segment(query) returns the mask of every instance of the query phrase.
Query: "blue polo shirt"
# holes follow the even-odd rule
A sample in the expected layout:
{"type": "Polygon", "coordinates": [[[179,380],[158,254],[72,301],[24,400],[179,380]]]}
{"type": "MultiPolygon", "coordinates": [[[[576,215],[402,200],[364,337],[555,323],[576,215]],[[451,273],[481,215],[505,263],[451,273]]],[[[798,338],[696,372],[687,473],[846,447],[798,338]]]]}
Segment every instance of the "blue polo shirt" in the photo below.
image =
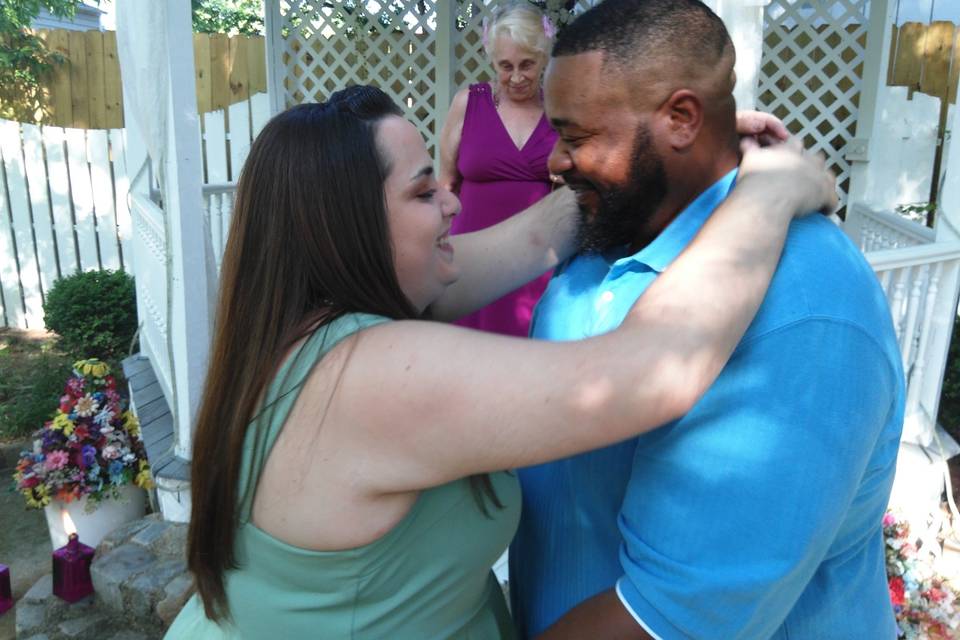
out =
{"type": "MultiPolygon", "coordinates": [[[[837,227],[820,215],[793,222],[780,263],[760,310],[717,381],[687,416],[638,438],[564,460],[518,471],[524,494],[521,523],[510,553],[512,611],[524,636],[539,634],[576,604],[597,593],[614,587],[627,610],[655,639],[895,639],[894,619],[886,584],[881,524],[893,478],[903,415],[904,381],[899,352],[885,297],[868,263],[837,227]]],[[[542,340],[575,340],[616,329],[641,293],[677,257],[733,186],[734,171],[699,196],[650,245],[630,256],[623,250],[574,257],[558,269],[535,312],[531,336],[542,340]]]]}

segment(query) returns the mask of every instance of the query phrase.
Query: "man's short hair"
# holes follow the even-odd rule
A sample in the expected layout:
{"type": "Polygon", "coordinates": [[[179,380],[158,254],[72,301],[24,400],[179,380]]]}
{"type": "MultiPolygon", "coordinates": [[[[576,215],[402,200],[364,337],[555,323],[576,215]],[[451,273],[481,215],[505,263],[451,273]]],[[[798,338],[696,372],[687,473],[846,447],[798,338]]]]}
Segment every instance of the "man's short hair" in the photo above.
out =
{"type": "Polygon", "coordinates": [[[646,60],[662,58],[678,59],[710,67],[718,63],[728,51],[733,52],[732,41],[721,19],[700,0],[605,0],[584,13],[559,34],[552,51],[553,57],[600,51],[604,54],[604,62],[631,69],[646,60]]]}

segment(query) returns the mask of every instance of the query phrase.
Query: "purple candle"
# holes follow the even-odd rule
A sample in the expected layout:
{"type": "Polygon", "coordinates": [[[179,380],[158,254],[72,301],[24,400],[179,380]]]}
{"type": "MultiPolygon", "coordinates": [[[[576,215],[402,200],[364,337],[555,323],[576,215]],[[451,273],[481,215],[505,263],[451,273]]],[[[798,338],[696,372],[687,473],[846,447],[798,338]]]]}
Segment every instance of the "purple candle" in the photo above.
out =
{"type": "Polygon", "coordinates": [[[0,564],[0,616],[13,607],[13,602],[11,586],[10,572],[7,566],[0,564]]]}
{"type": "Polygon", "coordinates": [[[93,593],[93,588],[90,571],[90,567],[94,553],[94,549],[79,542],[77,533],[70,533],[67,544],[53,552],[53,593],[68,602],[74,603],[93,593]]]}

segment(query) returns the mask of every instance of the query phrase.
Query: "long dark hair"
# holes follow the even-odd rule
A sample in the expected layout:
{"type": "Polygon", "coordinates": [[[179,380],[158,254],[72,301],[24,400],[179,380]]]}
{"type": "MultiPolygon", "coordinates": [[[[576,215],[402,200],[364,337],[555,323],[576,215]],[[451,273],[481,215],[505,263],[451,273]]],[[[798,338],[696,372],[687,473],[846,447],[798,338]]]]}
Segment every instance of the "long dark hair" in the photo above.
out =
{"type": "MultiPolygon", "coordinates": [[[[229,617],[223,572],[237,567],[233,546],[240,516],[238,488],[245,439],[259,399],[289,349],[307,335],[349,312],[365,312],[396,319],[417,318],[418,312],[402,292],[394,269],[383,188],[389,169],[375,142],[376,125],[387,116],[402,116],[402,110],[381,90],[357,85],[335,93],[327,103],[297,105],[271,119],[254,141],[240,176],[232,221],[222,263],[218,306],[209,368],[195,429],[191,478],[192,511],[188,536],[188,564],[195,577],[207,616],[214,621],[229,617]]],[[[500,507],[487,476],[471,478],[475,495],[486,494],[500,507]]]]}

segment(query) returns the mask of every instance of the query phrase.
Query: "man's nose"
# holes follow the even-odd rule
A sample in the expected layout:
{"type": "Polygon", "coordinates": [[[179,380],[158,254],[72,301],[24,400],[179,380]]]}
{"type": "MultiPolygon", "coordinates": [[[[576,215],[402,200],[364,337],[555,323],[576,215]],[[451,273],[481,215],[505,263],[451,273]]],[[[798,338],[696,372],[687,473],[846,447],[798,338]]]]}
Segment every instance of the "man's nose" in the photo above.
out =
{"type": "Polygon", "coordinates": [[[567,151],[566,146],[562,140],[557,140],[548,158],[547,165],[550,173],[558,175],[562,175],[569,171],[573,168],[573,164],[567,151]]]}

